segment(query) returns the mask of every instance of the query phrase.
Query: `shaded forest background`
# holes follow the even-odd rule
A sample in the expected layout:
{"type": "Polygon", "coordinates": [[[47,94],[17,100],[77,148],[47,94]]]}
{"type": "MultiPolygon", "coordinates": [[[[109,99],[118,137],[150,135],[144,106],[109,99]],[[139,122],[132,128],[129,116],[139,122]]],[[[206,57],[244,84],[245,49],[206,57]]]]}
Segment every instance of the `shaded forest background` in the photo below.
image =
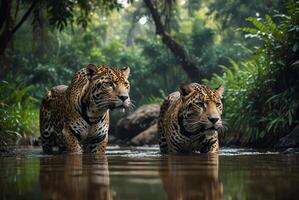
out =
{"type": "MultiPolygon", "coordinates": [[[[226,89],[224,96],[224,118],[227,128],[224,138],[225,143],[233,142],[244,145],[270,146],[294,129],[299,122],[299,2],[294,0],[225,0],[165,0],[161,1],[151,0],[118,1],[98,0],[79,1],[65,0],[2,0],[0,7],[0,115],[0,147],[13,143],[20,137],[26,135],[39,136],[39,102],[48,89],[58,84],[69,84],[73,73],[89,63],[103,64],[118,67],[131,66],[131,96],[137,106],[152,103],[161,103],[167,94],[177,89],[180,83],[199,82],[214,87],[224,84],[226,89]]],[[[115,114],[115,119],[122,116],[115,114]]]]}

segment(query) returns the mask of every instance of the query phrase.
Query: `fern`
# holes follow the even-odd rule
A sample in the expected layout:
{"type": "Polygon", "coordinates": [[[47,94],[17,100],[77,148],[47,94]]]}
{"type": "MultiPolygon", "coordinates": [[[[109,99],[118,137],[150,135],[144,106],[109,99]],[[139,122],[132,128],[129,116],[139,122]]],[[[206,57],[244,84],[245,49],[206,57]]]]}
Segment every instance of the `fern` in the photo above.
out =
{"type": "Polygon", "coordinates": [[[288,133],[294,125],[296,119],[295,114],[299,107],[299,103],[296,95],[299,90],[299,78],[295,68],[289,66],[298,60],[299,51],[298,50],[299,43],[298,39],[299,31],[298,14],[299,2],[288,0],[288,15],[277,15],[277,23],[269,16],[265,16],[265,19],[257,19],[250,16],[247,20],[252,23],[252,27],[246,27],[241,29],[247,33],[246,37],[254,37],[264,42],[254,53],[249,59],[238,63],[231,59],[228,59],[230,66],[221,66],[223,73],[222,77],[215,75],[210,81],[204,80],[209,85],[214,85],[220,81],[224,82],[226,90],[224,94],[224,120],[228,122],[229,133],[241,135],[243,143],[254,142],[263,140],[268,135],[275,135],[275,138],[288,133]]]}
{"type": "Polygon", "coordinates": [[[21,84],[10,83],[2,81],[0,84],[0,114],[2,118],[0,122],[0,149],[6,148],[10,146],[15,144],[18,139],[24,134],[29,135],[34,135],[38,134],[38,120],[39,116],[37,106],[37,100],[29,95],[31,87],[25,87],[21,84]]]}

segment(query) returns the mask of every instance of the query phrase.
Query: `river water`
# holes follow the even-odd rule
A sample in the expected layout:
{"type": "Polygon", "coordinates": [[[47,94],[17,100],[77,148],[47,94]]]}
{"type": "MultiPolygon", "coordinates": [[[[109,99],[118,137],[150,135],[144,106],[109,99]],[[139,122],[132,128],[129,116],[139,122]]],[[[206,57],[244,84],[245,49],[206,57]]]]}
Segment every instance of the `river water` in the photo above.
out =
{"type": "Polygon", "coordinates": [[[24,149],[20,156],[0,158],[0,199],[55,199],[59,200],[108,199],[132,200],[137,199],[147,200],[164,199],[192,199],[224,199],[231,200],[238,199],[242,200],[255,199],[299,199],[299,154],[281,154],[273,152],[260,152],[247,149],[221,149],[220,155],[206,155],[202,154],[184,155],[175,155],[163,156],[158,153],[158,147],[125,148],[113,146],[108,149],[106,156],[92,155],[43,155],[40,149],[24,149]]]}

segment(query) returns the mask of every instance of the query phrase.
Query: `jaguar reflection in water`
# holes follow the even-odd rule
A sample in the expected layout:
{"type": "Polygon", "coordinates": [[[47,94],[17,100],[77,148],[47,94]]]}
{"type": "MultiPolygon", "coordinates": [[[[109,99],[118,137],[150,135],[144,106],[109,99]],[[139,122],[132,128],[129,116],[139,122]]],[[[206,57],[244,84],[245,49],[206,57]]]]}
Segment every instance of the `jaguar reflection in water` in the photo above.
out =
{"type": "Polygon", "coordinates": [[[40,167],[40,176],[39,180],[41,187],[42,197],[43,199],[64,200],[71,199],[75,200],[90,199],[100,199],[107,200],[112,199],[112,196],[110,188],[110,182],[107,157],[103,155],[90,155],[84,156],[76,154],[73,155],[41,158],[40,167]]]}
{"type": "Polygon", "coordinates": [[[218,173],[219,167],[218,162],[219,159],[217,153],[212,155],[198,156],[172,155],[165,159],[162,163],[160,171],[160,175],[162,180],[163,186],[166,192],[169,199],[208,199],[219,200],[223,199],[223,186],[218,177],[218,173]]]}
{"type": "Polygon", "coordinates": [[[299,169],[299,156],[295,154],[289,155],[254,151],[247,149],[220,149],[219,155],[192,154],[188,155],[162,155],[157,152],[159,146],[154,147],[140,147],[136,148],[130,147],[109,147],[106,156],[86,154],[80,155],[70,155],[66,154],[49,156],[40,154],[41,149],[32,150],[28,149],[22,150],[22,156],[6,157],[0,158],[0,199],[75,199],[122,199],[126,200],[139,199],[145,200],[162,199],[211,199],[215,200],[222,199],[226,200],[235,199],[245,200],[250,199],[298,199],[299,169]]]}

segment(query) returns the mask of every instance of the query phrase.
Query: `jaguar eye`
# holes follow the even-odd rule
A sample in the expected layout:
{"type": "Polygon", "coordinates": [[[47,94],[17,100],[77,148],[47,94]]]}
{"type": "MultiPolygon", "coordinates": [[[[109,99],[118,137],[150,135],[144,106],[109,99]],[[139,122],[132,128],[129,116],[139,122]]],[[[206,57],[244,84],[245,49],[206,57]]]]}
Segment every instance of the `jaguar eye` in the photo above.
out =
{"type": "Polygon", "coordinates": [[[105,86],[108,87],[114,87],[114,83],[112,82],[105,82],[105,86]]]}
{"type": "Polygon", "coordinates": [[[129,86],[129,82],[124,82],[125,87],[128,87],[129,86]]]}
{"type": "Polygon", "coordinates": [[[187,113],[186,116],[188,118],[192,116],[192,113],[187,113]]]}

